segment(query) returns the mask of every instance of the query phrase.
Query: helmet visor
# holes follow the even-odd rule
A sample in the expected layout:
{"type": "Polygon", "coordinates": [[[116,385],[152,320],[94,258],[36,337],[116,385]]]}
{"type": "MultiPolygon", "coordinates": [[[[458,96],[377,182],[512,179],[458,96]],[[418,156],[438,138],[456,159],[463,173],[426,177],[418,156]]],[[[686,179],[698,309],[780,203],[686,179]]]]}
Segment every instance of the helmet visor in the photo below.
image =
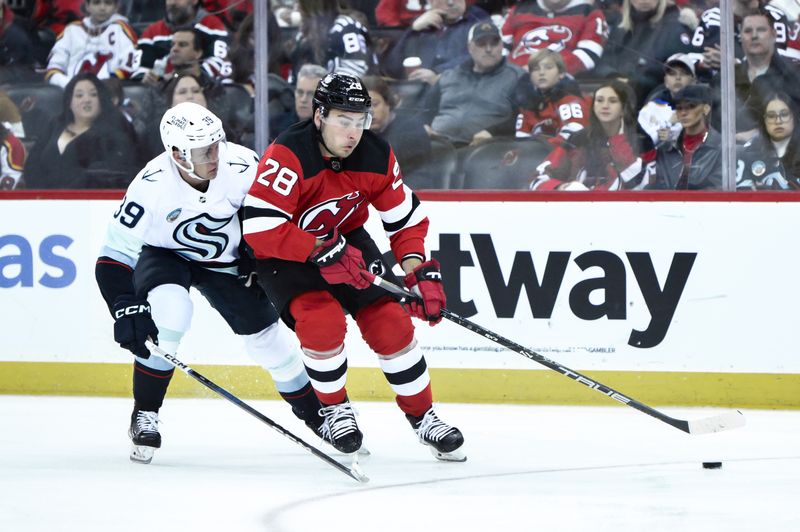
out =
{"type": "Polygon", "coordinates": [[[331,126],[343,129],[350,129],[363,130],[370,128],[372,121],[372,112],[363,113],[347,112],[338,112],[334,109],[326,116],[321,116],[321,122],[331,126]]]}
{"type": "Polygon", "coordinates": [[[191,149],[191,161],[194,165],[215,163],[219,161],[221,150],[224,149],[224,141],[221,140],[204,147],[191,149]]]}

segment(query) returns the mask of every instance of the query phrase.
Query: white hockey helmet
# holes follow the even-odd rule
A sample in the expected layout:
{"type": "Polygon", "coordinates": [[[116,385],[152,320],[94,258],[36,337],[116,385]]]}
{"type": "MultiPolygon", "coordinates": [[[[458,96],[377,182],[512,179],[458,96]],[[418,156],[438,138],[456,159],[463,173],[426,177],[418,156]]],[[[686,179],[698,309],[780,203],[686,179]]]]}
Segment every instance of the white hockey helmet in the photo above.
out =
{"type": "Polygon", "coordinates": [[[215,143],[225,140],[225,135],[221,120],[209,110],[202,106],[192,102],[182,102],[167,110],[162,118],[160,125],[161,140],[167,152],[172,152],[173,148],[178,149],[182,157],[190,167],[185,169],[195,178],[202,179],[194,174],[194,164],[208,161],[192,161],[192,149],[205,148],[215,143]]]}

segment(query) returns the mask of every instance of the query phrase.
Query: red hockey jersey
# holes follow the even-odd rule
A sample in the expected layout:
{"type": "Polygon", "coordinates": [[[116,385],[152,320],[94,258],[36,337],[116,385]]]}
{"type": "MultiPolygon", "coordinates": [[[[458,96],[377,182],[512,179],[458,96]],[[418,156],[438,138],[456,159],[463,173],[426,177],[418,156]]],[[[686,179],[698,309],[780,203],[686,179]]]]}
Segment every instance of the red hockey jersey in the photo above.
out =
{"type": "Polygon", "coordinates": [[[564,9],[555,13],[544,8],[540,0],[524,0],[511,9],[501,30],[504,43],[510,47],[509,61],[526,68],[529,56],[535,51],[546,48],[561,53],[568,72],[572,74],[582,71],[592,70],[601,56],[608,37],[608,27],[602,10],[596,7],[593,0],[571,0],[564,9]]]}
{"type": "Polygon", "coordinates": [[[258,259],[276,258],[300,262],[305,262],[314,249],[316,238],[324,239],[337,226],[340,233],[346,234],[364,225],[369,215],[368,205],[374,206],[380,217],[398,263],[413,257],[425,260],[424,238],[427,233],[428,221],[417,197],[403,182],[399,166],[389,145],[372,132],[365,131],[359,144],[347,159],[323,158],[318,143],[316,127],[310,119],[290,127],[269,146],[260,161],[255,180],[244,202],[243,236],[258,259]]]}
{"type": "Polygon", "coordinates": [[[542,99],[533,109],[521,108],[516,122],[516,137],[528,137],[538,135],[551,137],[554,144],[563,139],[567,139],[574,133],[581,130],[588,124],[590,108],[590,103],[586,98],[572,94],[562,94],[558,100],[542,99]]]}

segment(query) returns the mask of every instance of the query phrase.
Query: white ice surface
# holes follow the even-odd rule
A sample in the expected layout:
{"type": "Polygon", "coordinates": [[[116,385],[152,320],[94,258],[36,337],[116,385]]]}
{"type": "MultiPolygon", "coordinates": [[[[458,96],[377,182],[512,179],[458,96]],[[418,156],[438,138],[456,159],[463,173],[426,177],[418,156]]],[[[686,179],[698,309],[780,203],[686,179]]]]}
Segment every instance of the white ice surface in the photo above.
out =
{"type": "MultiPolygon", "coordinates": [[[[560,407],[441,404],[436,409],[443,419],[460,427],[466,436],[467,463],[439,463],[418,443],[395,404],[358,402],[360,424],[372,456],[360,463],[372,481],[360,485],[226,401],[168,399],[161,411],[163,444],[150,465],[131,464],[126,433],[132,401],[125,399],[0,396],[0,531],[156,532],[160,531],[295,532],[528,531],[800,531],[800,412],[745,410],[748,426],[725,433],[691,436],[627,407],[560,407]],[[723,461],[721,470],[703,470],[702,461],[723,461]]],[[[252,405],[314,445],[320,445],[282,402],[252,401],[252,405]]],[[[673,417],[694,418],[720,412],[715,409],[660,408],[673,417]]]]}

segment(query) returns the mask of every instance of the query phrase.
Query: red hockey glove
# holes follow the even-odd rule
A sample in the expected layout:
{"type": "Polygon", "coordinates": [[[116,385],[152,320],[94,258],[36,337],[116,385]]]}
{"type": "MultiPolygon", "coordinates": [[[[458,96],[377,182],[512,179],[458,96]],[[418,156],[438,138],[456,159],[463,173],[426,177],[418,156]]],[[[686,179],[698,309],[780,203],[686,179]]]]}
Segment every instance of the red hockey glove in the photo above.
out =
{"type": "Polygon", "coordinates": [[[360,274],[367,269],[360,250],[348,244],[343,236],[335,229],[330,239],[324,241],[310,256],[309,260],[317,265],[323,278],[330,284],[347,284],[358,289],[363,289],[368,287],[372,284],[360,274]]]}
{"type": "Polygon", "coordinates": [[[405,276],[405,285],[423,300],[422,302],[414,301],[406,304],[410,313],[417,318],[428,321],[431,326],[440,322],[442,318],[441,311],[446,304],[446,300],[441,277],[440,266],[437,260],[433,259],[419,265],[410,273],[405,276]]]}

